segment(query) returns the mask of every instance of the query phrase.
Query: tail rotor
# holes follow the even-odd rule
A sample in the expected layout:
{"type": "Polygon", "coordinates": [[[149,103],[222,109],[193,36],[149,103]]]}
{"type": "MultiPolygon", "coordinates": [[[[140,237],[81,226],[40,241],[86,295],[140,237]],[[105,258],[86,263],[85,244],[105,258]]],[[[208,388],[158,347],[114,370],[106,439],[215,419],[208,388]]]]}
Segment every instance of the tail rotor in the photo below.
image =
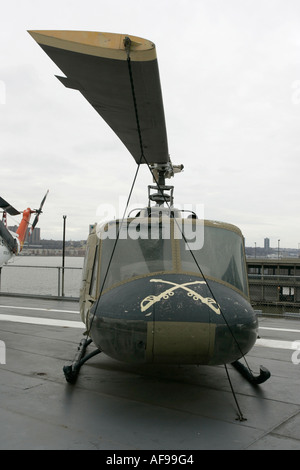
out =
{"type": "Polygon", "coordinates": [[[36,214],[36,215],[31,226],[29,234],[31,235],[34,229],[37,224],[39,219],[39,215],[42,213],[42,209],[46,199],[49,192],[49,190],[48,189],[44,197],[41,202],[39,209],[33,211],[31,212],[36,214]]]}

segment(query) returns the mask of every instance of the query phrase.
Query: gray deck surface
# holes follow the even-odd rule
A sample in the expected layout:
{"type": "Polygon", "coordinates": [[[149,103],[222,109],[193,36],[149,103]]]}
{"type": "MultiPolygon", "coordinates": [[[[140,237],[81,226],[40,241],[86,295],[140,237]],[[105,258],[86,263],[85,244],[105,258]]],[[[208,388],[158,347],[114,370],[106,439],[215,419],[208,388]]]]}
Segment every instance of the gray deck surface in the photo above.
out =
{"type": "Polygon", "coordinates": [[[289,349],[286,342],[300,341],[300,319],[260,317],[260,335],[262,339],[280,340],[285,343],[274,343],[273,347],[256,345],[246,357],[254,373],[258,373],[260,363],[271,371],[271,379],[259,386],[251,386],[232,366],[228,367],[231,379],[240,408],[246,421],[236,420],[237,410],[224,367],[188,366],[136,366],[120,363],[102,354],[91,359],[82,367],[76,385],[67,384],[62,370],[63,365],[73,359],[85,328],[78,328],[79,316],[77,302],[32,299],[0,296],[0,339],[6,345],[6,363],[0,365],[0,449],[43,449],[127,451],[152,450],[210,450],[214,449],[249,450],[300,450],[300,364],[292,363],[292,354],[300,359],[300,351],[289,349]],[[41,325],[33,323],[40,318],[74,321],[74,326],[41,325]],[[22,323],[16,316],[35,318],[29,323],[22,323]]]}

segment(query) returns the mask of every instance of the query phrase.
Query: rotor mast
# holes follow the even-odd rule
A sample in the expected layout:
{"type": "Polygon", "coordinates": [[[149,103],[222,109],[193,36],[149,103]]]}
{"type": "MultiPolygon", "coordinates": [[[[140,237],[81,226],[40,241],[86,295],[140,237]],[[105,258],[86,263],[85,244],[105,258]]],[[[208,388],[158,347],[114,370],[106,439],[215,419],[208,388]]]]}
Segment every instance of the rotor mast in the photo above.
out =
{"type": "Polygon", "coordinates": [[[148,186],[148,205],[150,208],[150,201],[155,202],[158,206],[162,206],[165,203],[173,206],[174,199],[173,195],[174,191],[174,185],[165,185],[165,178],[171,178],[176,173],[180,172],[184,169],[183,165],[173,165],[169,162],[165,164],[153,164],[149,166],[151,170],[155,184],[148,186]],[[151,193],[152,190],[157,191],[151,193]]]}

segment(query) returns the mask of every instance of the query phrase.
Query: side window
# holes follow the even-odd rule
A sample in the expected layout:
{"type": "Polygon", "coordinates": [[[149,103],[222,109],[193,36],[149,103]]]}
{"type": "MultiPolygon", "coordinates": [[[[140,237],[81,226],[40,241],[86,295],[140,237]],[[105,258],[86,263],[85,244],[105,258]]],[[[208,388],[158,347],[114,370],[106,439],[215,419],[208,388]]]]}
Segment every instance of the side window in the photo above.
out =
{"type": "Polygon", "coordinates": [[[90,246],[87,244],[85,256],[83,265],[82,276],[82,280],[84,281],[86,280],[87,270],[87,265],[89,254],[90,246]]]}
{"type": "Polygon", "coordinates": [[[98,254],[99,250],[99,245],[97,245],[95,250],[93,266],[91,281],[89,295],[90,293],[90,296],[94,297],[96,296],[97,286],[98,272],[99,258],[98,254]]]}

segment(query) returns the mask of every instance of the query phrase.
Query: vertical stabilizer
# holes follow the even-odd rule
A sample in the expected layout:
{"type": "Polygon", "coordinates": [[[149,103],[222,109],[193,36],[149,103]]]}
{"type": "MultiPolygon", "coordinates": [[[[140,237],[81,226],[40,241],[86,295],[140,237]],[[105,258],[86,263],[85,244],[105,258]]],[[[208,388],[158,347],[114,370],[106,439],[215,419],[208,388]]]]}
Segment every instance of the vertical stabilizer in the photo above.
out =
{"type": "Polygon", "coordinates": [[[19,240],[20,244],[20,251],[22,250],[26,236],[27,231],[30,220],[31,215],[32,211],[30,208],[28,208],[23,211],[23,217],[19,226],[16,232],[18,235],[19,240]]]}

